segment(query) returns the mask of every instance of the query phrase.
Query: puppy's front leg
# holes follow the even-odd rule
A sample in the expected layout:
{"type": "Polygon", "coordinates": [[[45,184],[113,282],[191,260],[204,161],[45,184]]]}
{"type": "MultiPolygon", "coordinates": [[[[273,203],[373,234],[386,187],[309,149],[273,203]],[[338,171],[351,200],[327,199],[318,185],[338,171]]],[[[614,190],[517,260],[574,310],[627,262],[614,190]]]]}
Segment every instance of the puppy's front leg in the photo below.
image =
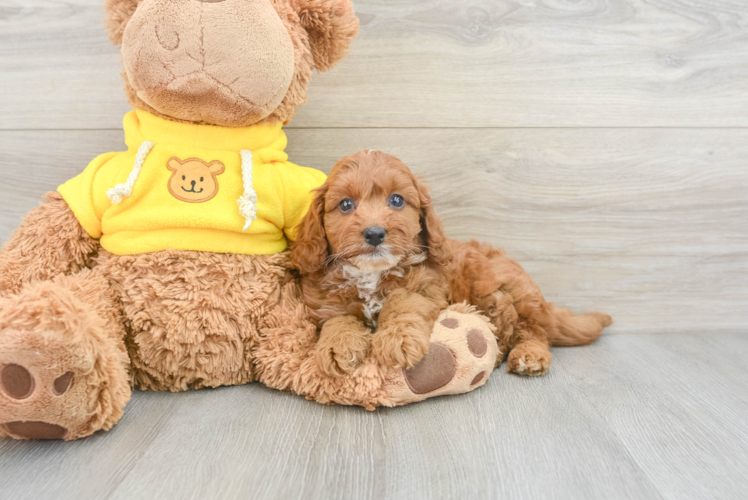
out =
{"type": "Polygon", "coordinates": [[[352,372],[364,361],[369,347],[371,330],[367,328],[354,316],[337,316],[328,320],[322,326],[315,353],[316,364],[323,373],[329,376],[343,376],[352,372]]]}
{"type": "MultiPolygon", "coordinates": [[[[411,367],[418,363],[429,350],[430,338],[435,322],[442,308],[440,303],[418,294],[399,288],[390,294],[384,304],[379,316],[379,328],[372,338],[372,355],[381,365],[399,367],[411,367]]],[[[446,300],[442,306],[446,307],[446,300]]]]}

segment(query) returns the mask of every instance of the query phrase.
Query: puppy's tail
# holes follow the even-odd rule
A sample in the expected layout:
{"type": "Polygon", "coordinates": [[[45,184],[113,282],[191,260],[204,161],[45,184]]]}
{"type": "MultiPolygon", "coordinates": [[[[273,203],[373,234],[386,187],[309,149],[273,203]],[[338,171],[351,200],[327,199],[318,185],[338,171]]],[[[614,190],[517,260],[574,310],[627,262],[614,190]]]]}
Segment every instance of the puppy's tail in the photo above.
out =
{"type": "Polygon", "coordinates": [[[554,316],[556,320],[556,328],[549,332],[549,340],[552,346],[577,346],[590,344],[599,338],[604,328],[612,324],[612,319],[609,315],[595,312],[580,315],[576,315],[568,309],[552,306],[554,316]]]}

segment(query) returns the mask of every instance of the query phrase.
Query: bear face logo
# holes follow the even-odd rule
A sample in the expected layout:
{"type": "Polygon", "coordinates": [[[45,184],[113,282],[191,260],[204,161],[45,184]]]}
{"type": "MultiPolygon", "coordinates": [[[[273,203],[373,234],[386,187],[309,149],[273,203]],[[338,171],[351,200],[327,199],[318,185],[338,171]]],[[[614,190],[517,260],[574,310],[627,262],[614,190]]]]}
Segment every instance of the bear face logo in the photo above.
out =
{"type": "Polygon", "coordinates": [[[192,203],[200,203],[208,201],[214,197],[218,192],[219,187],[217,177],[225,171],[225,165],[219,161],[206,162],[200,159],[194,158],[183,160],[173,157],[167,163],[167,168],[173,172],[168,182],[169,193],[179,200],[192,203]]]}

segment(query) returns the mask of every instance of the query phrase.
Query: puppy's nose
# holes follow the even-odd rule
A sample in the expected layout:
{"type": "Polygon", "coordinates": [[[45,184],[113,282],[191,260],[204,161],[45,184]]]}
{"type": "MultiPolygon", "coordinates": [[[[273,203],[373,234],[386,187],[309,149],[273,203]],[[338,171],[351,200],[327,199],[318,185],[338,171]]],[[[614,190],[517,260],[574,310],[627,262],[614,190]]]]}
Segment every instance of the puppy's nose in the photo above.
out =
{"type": "Polygon", "coordinates": [[[372,226],[363,231],[363,237],[367,243],[373,246],[378,246],[383,242],[385,238],[386,232],[383,228],[376,226],[372,226]]]}
{"type": "Polygon", "coordinates": [[[195,179],[194,181],[193,179],[191,182],[192,187],[194,188],[196,183],[195,179]]]}

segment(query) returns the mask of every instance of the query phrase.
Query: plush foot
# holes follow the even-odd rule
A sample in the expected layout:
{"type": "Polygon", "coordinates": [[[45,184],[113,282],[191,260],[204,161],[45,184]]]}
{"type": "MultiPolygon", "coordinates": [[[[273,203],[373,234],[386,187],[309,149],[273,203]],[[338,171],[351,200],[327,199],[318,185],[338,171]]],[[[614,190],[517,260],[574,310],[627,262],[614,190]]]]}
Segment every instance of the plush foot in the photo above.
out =
{"type": "Polygon", "coordinates": [[[107,321],[98,317],[92,310],[96,305],[82,303],[71,291],[48,282],[27,287],[17,296],[0,299],[0,435],[20,439],[74,439],[88,435],[100,429],[108,429],[119,419],[130,394],[126,368],[127,358],[123,350],[104,331],[107,321]]]}
{"type": "Polygon", "coordinates": [[[319,340],[314,326],[309,320],[296,285],[291,283],[284,288],[279,306],[266,317],[257,348],[253,351],[259,381],[273,388],[295,392],[311,400],[326,404],[359,405],[371,410],[379,406],[398,406],[442,395],[468,392],[486,383],[496,363],[498,348],[493,327],[485,317],[476,313],[474,308],[463,304],[454,305],[441,313],[431,334],[428,354],[411,369],[387,367],[376,361],[370,351],[365,361],[350,374],[342,377],[331,377],[322,373],[315,360],[315,349],[319,340]]]}
{"type": "Polygon", "coordinates": [[[547,344],[543,342],[534,340],[530,340],[516,345],[509,353],[507,363],[507,372],[531,376],[537,376],[545,374],[548,370],[550,366],[552,357],[547,344]]]}
{"type": "Polygon", "coordinates": [[[419,401],[436,396],[468,392],[486,383],[495,365],[499,352],[492,326],[486,318],[474,312],[471,307],[457,304],[442,312],[437,321],[431,336],[428,352],[413,368],[397,370],[387,377],[385,389],[394,404],[399,405],[419,401]]]}

